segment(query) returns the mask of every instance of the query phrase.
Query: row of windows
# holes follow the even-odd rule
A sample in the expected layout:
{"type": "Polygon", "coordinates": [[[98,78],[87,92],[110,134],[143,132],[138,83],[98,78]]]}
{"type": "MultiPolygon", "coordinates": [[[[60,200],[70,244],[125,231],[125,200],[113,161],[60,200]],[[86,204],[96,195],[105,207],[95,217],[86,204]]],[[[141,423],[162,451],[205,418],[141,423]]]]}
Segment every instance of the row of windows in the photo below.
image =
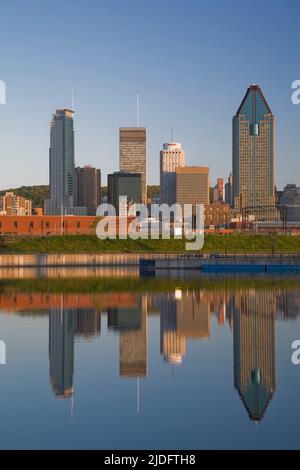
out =
{"type": "MultiPolygon", "coordinates": [[[[50,224],[47,220],[44,224],[42,222],[41,225],[32,221],[28,224],[29,231],[30,230],[34,228],[40,229],[38,228],[50,228],[50,224]]],[[[13,223],[13,227],[17,229],[19,226],[17,221],[14,221],[13,223]]],[[[80,228],[80,224],[79,220],[76,224],[76,228],[80,228]]],[[[65,229],[66,225],[64,221],[62,223],[62,227],[64,227],[65,229]]],[[[0,228],[2,228],[2,223],[0,220],[0,228]]],[[[21,225],[23,225],[22,223],[21,225]]]]}

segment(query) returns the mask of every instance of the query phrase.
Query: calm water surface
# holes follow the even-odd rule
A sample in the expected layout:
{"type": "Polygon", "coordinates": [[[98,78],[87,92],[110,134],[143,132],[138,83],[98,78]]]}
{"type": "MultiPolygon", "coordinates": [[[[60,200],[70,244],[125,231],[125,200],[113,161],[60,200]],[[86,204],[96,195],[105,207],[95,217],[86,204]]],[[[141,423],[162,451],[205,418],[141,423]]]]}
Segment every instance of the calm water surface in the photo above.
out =
{"type": "Polygon", "coordinates": [[[300,277],[195,277],[164,279],[141,279],[134,272],[120,278],[117,273],[106,276],[76,272],[59,280],[55,274],[47,278],[34,276],[29,280],[24,272],[16,275],[16,280],[0,280],[0,338],[6,345],[6,365],[0,365],[0,447],[6,449],[72,448],[87,449],[181,449],[300,448],[299,433],[300,405],[300,366],[293,365],[291,343],[300,337],[300,277]]]}

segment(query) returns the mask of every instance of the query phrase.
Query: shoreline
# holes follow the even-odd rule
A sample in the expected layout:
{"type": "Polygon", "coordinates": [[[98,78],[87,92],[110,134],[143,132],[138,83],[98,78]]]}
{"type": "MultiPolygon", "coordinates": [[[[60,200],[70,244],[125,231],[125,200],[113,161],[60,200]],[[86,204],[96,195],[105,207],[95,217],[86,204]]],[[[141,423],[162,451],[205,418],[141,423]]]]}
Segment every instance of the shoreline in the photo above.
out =
{"type": "Polygon", "coordinates": [[[31,254],[27,253],[11,254],[0,254],[0,270],[12,268],[75,268],[124,267],[128,268],[133,267],[138,268],[141,274],[149,275],[158,270],[180,270],[223,271],[238,271],[265,272],[269,270],[300,270],[300,254],[264,254],[260,253],[254,254],[199,254],[186,252],[182,253],[145,253],[48,253],[39,253],[31,254]]]}

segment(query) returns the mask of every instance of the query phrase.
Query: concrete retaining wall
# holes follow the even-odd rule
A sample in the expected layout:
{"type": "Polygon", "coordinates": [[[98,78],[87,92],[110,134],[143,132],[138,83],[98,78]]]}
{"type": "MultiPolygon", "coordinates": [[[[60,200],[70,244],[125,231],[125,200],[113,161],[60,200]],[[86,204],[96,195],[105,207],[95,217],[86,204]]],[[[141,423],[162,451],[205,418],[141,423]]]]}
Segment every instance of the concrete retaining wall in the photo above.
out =
{"type": "Polygon", "coordinates": [[[140,260],[145,258],[158,260],[159,259],[167,259],[175,256],[168,254],[136,254],[132,253],[118,254],[98,254],[91,253],[87,254],[0,254],[0,268],[17,267],[62,267],[105,266],[139,266],[140,260]]]}
{"type": "Polygon", "coordinates": [[[103,267],[108,266],[139,267],[143,269],[204,269],[213,266],[237,266],[246,265],[250,267],[270,265],[295,266],[300,266],[300,255],[232,255],[217,257],[206,255],[204,257],[200,256],[177,254],[134,253],[110,254],[87,253],[81,254],[62,254],[0,254],[0,268],[28,268],[33,267],[37,268],[52,267],[103,267]]]}

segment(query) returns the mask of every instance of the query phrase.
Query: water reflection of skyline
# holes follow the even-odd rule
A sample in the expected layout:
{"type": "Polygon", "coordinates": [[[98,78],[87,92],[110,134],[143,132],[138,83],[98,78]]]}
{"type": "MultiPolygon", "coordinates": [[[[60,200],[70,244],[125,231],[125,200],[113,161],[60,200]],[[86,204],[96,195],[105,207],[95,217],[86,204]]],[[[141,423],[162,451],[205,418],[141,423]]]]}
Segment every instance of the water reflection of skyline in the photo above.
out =
{"type": "Polygon", "coordinates": [[[233,366],[234,386],[238,393],[251,420],[255,422],[261,421],[275,392],[277,384],[276,371],[276,319],[292,319],[300,314],[300,292],[272,288],[266,289],[245,288],[233,291],[229,289],[207,290],[182,290],[178,288],[171,292],[155,292],[141,293],[131,292],[80,294],[68,293],[64,294],[11,292],[0,294],[0,310],[4,313],[17,313],[21,315],[49,315],[49,379],[55,398],[72,398],[74,391],[74,350],[76,341],[90,341],[101,335],[101,317],[105,317],[108,331],[119,337],[119,377],[127,379],[136,378],[139,391],[139,378],[147,378],[148,370],[148,314],[157,314],[160,318],[160,353],[163,361],[173,366],[183,364],[187,357],[187,342],[209,340],[211,333],[211,320],[214,316],[221,328],[228,322],[233,334],[233,366]]]}

